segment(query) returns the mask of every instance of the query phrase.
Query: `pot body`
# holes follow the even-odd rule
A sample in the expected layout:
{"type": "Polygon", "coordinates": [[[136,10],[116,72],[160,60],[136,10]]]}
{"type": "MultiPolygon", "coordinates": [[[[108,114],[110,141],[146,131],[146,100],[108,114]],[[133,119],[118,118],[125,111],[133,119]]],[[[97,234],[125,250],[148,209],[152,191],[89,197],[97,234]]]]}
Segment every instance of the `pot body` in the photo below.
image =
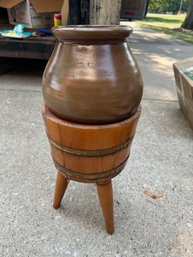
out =
{"type": "Polygon", "coordinates": [[[120,38],[117,28],[115,36],[111,37],[107,34],[100,35],[101,39],[93,34],[89,39],[90,34],[81,35],[80,32],[76,34],[76,30],[72,31],[70,35],[65,36],[65,28],[58,33],[57,28],[54,32],[59,42],[56,46],[44,72],[43,79],[43,94],[45,102],[50,111],[59,117],[78,123],[89,124],[102,124],[113,123],[130,117],[137,109],[141,100],[143,88],[143,84],[140,71],[136,62],[125,40],[126,36],[120,33],[120,38]],[[77,39],[77,35],[81,37],[77,39]]]}

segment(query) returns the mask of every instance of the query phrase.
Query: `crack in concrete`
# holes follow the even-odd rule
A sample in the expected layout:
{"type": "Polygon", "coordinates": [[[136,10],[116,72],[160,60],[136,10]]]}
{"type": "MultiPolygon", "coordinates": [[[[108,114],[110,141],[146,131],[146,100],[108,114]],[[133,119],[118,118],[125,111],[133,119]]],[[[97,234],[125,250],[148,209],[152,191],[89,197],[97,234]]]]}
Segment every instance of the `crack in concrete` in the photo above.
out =
{"type": "Polygon", "coordinates": [[[142,100],[147,101],[152,101],[165,102],[178,102],[178,100],[174,100],[164,99],[157,99],[153,98],[147,99],[149,98],[142,98],[142,100]]]}

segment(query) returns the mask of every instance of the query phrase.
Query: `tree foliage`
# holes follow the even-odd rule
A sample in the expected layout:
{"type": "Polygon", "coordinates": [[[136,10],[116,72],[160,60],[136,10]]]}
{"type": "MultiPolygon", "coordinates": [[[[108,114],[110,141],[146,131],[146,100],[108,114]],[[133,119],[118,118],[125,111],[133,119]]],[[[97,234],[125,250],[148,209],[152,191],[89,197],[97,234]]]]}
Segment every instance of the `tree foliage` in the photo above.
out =
{"type": "Polygon", "coordinates": [[[150,0],[149,6],[149,10],[150,12],[163,13],[171,12],[175,14],[178,13],[181,7],[181,11],[186,12],[187,12],[188,8],[190,4],[191,0],[150,0]]]}

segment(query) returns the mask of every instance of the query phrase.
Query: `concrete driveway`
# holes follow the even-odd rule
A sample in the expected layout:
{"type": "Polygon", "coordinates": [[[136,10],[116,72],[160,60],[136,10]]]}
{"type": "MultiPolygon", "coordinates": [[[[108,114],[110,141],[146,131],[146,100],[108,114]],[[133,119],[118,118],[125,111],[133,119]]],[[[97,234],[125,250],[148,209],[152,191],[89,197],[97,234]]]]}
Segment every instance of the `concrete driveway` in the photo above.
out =
{"type": "Polygon", "coordinates": [[[59,210],[52,209],[52,202],[55,180],[55,169],[52,162],[40,112],[41,95],[41,77],[45,63],[38,61],[10,60],[11,68],[7,73],[0,75],[0,115],[1,119],[0,138],[0,257],[60,257],[188,257],[193,257],[193,131],[179,108],[176,95],[172,64],[182,58],[193,56],[193,46],[165,35],[149,30],[138,27],[133,23],[126,23],[134,26],[134,32],[129,40],[129,44],[137,60],[142,72],[144,80],[144,92],[142,104],[143,112],[134,141],[130,159],[124,171],[113,180],[114,190],[115,232],[113,236],[106,235],[103,219],[97,196],[95,185],[71,182],[59,210]],[[160,199],[153,199],[144,193],[144,190],[163,195],[160,199]]]}

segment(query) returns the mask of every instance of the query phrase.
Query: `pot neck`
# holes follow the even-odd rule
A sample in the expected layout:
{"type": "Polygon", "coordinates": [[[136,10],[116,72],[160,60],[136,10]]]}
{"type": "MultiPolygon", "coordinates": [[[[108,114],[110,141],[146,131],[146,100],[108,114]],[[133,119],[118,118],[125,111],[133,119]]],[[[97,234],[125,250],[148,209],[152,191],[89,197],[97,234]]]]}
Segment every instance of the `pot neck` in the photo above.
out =
{"type": "Polygon", "coordinates": [[[100,26],[102,25],[94,26],[90,26],[86,25],[88,26],[65,26],[53,27],[52,30],[54,35],[58,41],[64,44],[69,44],[67,43],[73,44],[88,45],[92,44],[96,45],[105,44],[119,44],[125,42],[133,30],[131,27],[125,26],[100,26]]]}

